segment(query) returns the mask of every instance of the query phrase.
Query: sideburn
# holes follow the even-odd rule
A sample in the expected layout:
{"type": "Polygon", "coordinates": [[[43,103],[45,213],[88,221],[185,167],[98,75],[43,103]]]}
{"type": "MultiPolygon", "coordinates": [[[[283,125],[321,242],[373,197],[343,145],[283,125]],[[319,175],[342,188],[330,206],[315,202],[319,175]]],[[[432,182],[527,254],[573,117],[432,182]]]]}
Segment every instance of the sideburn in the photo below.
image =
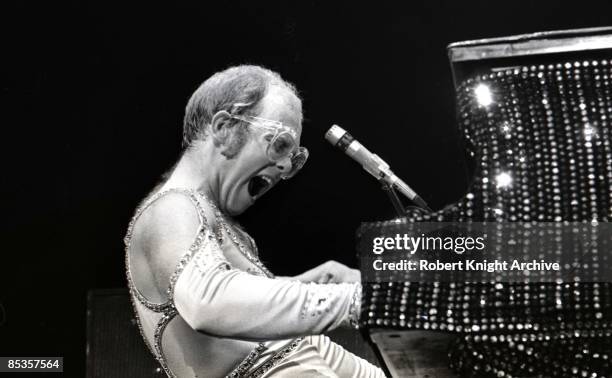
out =
{"type": "Polygon", "coordinates": [[[248,135],[247,134],[247,128],[242,125],[237,125],[236,128],[229,138],[229,142],[226,144],[226,148],[220,153],[228,159],[232,159],[239,153],[246,143],[248,135]]]}

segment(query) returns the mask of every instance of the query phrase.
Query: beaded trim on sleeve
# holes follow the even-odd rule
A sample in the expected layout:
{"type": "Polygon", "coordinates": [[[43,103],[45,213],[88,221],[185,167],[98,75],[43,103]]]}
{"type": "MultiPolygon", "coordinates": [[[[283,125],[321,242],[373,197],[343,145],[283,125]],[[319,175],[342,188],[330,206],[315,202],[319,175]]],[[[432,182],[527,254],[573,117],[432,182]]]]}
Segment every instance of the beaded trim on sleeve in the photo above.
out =
{"type": "Polygon", "coordinates": [[[348,318],[350,325],[356,329],[360,328],[359,327],[359,321],[361,310],[362,288],[361,283],[356,283],[349,309],[348,318]]]}

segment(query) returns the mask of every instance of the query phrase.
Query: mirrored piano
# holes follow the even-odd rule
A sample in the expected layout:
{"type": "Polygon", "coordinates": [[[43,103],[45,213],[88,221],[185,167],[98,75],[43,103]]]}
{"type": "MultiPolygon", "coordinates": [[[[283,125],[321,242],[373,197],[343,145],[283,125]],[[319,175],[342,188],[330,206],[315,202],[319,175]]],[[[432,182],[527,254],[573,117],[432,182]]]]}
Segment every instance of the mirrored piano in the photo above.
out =
{"type": "MultiPolygon", "coordinates": [[[[455,83],[457,123],[471,168],[469,189],[459,201],[433,213],[412,209],[398,219],[363,224],[358,231],[358,251],[362,262],[372,259],[371,238],[376,235],[389,236],[404,234],[418,223],[478,224],[576,225],[607,226],[612,216],[612,27],[539,33],[455,43],[447,47],[455,83]]],[[[582,253],[573,270],[579,269],[581,274],[535,280],[478,278],[452,277],[419,279],[416,275],[365,274],[361,324],[379,348],[392,374],[405,377],[444,377],[459,376],[492,377],[602,377],[612,375],[612,284],[602,268],[612,266],[612,237],[607,239],[598,237],[598,256],[582,253]]],[[[517,253],[535,254],[543,259],[554,258],[556,251],[547,244],[536,251],[532,243],[527,253],[523,242],[517,253]]]]}

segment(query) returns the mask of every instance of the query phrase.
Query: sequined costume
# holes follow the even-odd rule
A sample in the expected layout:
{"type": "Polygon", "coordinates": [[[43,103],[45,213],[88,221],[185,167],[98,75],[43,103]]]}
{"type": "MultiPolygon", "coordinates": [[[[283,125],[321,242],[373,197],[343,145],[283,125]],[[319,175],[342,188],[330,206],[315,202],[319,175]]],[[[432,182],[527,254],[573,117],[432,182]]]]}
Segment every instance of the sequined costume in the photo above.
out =
{"type": "MultiPolygon", "coordinates": [[[[466,145],[476,164],[468,193],[456,203],[432,214],[413,211],[402,222],[505,222],[509,221],[574,222],[611,222],[612,216],[612,61],[608,50],[598,54],[604,58],[578,59],[560,59],[553,56],[544,64],[521,65],[466,77],[457,88],[458,123],[466,145]]],[[[367,326],[410,330],[421,329],[450,332],[459,335],[449,354],[452,367],[462,376],[505,377],[609,377],[612,372],[612,289],[611,283],[476,284],[462,283],[374,282],[364,286],[362,325],[367,326]]],[[[380,222],[363,225],[367,229],[382,229],[394,222],[380,222]]]]}
{"type": "Polygon", "coordinates": [[[275,279],[258,258],[254,242],[247,234],[226,222],[219,211],[200,193],[185,189],[170,189],[158,193],[147,200],[140,206],[131,222],[125,239],[127,276],[133,302],[142,336],[168,377],[243,377],[338,376],[377,377],[384,376],[381,371],[364,360],[351,354],[319,334],[347,322],[356,323],[361,290],[360,284],[309,284],[283,279],[275,279]],[[170,205],[192,210],[200,222],[192,244],[176,264],[176,269],[168,281],[166,293],[160,293],[151,282],[156,279],[145,257],[150,249],[146,241],[146,226],[141,226],[141,218],[160,216],[159,207],[170,206],[163,201],[171,201],[170,205]],[[215,219],[214,226],[209,226],[209,219],[215,219]]]}

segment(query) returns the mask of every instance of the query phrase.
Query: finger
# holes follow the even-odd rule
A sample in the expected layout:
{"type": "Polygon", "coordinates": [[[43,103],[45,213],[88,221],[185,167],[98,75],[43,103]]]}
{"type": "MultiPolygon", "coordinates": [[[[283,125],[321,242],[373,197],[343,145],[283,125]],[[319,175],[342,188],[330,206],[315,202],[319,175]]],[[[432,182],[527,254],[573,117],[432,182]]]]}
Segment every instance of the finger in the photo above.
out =
{"type": "Polygon", "coordinates": [[[326,272],[328,273],[323,274],[319,282],[320,283],[330,283],[334,281],[334,277],[336,276],[330,272],[326,272]]]}

